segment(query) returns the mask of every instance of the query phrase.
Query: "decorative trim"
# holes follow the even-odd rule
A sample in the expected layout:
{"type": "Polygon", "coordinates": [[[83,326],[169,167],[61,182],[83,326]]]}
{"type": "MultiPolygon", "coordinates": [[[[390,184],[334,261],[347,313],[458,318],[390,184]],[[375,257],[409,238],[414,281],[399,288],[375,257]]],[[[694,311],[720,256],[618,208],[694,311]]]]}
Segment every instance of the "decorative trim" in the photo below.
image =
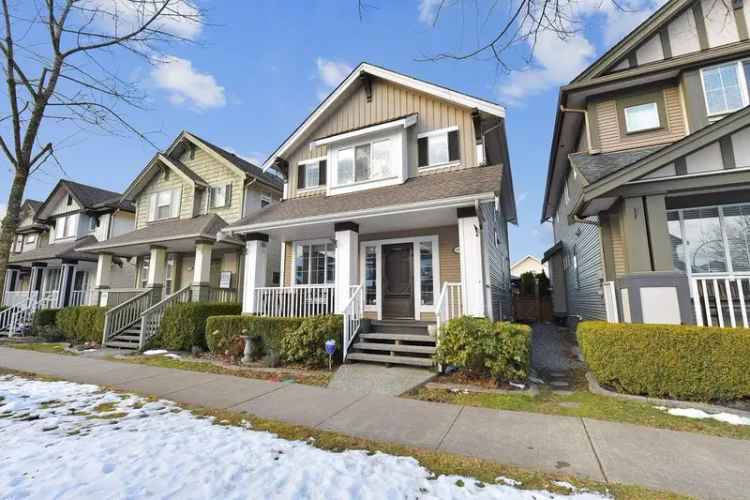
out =
{"type": "Polygon", "coordinates": [[[675,168],[675,172],[677,176],[682,176],[687,175],[686,157],[681,157],[677,158],[674,162],[675,168]]]}
{"type": "Polygon", "coordinates": [[[48,264],[44,262],[34,261],[32,262],[31,263],[31,267],[44,268],[45,268],[49,265],[48,264]]]}
{"type": "Polygon", "coordinates": [[[417,120],[417,112],[406,117],[367,127],[326,137],[312,141],[309,145],[318,147],[350,139],[372,134],[377,132],[394,128],[408,128],[416,124],[417,120]]]}
{"type": "Polygon", "coordinates": [[[476,209],[473,205],[468,207],[458,207],[457,210],[457,217],[459,218],[476,217],[477,215],[476,209]]]}
{"type": "Polygon", "coordinates": [[[670,38],[668,30],[665,28],[659,31],[659,33],[662,49],[664,59],[668,59],[672,58],[672,54],[671,47],[670,38]]]}
{"type": "Polygon", "coordinates": [[[733,0],[733,8],[734,16],[738,33],[739,40],[748,40],[748,29],[746,21],[743,10],[743,0],[733,0]]]}
{"type": "Polygon", "coordinates": [[[736,168],[736,161],[735,159],[731,134],[723,137],[719,140],[719,144],[721,152],[723,167],[725,169],[732,169],[736,168]]]}
{"type": "Polygon", "coordinates": [[[349,221],[344,222],[340,222],[334,223],[334,232],[345,231],[351,231],[359,233],[359,224],[349,221]]]}
{"type": "Polygon", "coordinates": [[[159,245],[153,244],[149,246],[150,251],[151,250],[167,250],[167,247],[162,245],[159,245]]]}
{"type": "Polygon", "coordinates": [[[701,52],[709,48],[709,46],[705,21],[700,0],[695,0],[691,6],[693,14],[701,52]]]}
{"type": "Polygon", "coordinates": [[[195,245],[202,244],[207,244],[212,245],[216,242],[215,241],[207,238],[199,238],[195,240],[195,245]]]}

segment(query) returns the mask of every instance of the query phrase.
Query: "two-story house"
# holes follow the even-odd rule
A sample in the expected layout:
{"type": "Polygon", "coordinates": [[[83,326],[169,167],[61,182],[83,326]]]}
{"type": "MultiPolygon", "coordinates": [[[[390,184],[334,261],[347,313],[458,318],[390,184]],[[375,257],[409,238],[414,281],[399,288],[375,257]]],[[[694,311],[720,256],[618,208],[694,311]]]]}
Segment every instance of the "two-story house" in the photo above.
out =
{"type": "Polygon", "coordinates": [[[562,318],[659,323],[691,323],[727,326],[748,326],[750,280],[750,81],[750,7],[742,2],[716,2],[709,0],[671,0],[560,91],[542,218],[553,223],[555,243],[544,255],[550,261],[556,314],[562,318]]]}
{"type": "Polygon", "coordinates": [[[250,213],[221,232],[244,240],[246,247],[243,313],[277,316],[300,316],[336,313],[344,315],[345,333],[344,351],[347,359],[430,365],[436,339],[428,334],[427,326],[463,314],[505,319],[510,316],[510,282],[507,223],[517,220],[505,132],[505,111],[500,105],[363,62],[305,119],[265,162],[264,169],[276,168],[284,174],[284,199],[271,207],[250,213]],[[281,244],[281,287],[265,287],[267,253],[281,244]],[[370,331],[359,328],[369,323],[370,331]]]}
{"type": "MultiPolygon", "coordinates": [[[[18,309],[4,312],[0,325],[0,330],[7,329],[11,315],[22,313],[21,309],[52,308],[97,303],[98,298],[93,287],[97,256],[80,250],[84,246],[132,231],[134,224],[134,206],[121,200],[121,194],[67,180],[60,180],[43,202],[26,200],[21,208],[21,218],[7,268],[3,304],[18,309]]],[[[132,287],[135,268],[126,261],[110,262],[112,283],[116,287],[132,287]]]]}
{"type": "MultiPolygon", "coordinates": [[[[247,213],[265,208],[281,198],[283,183],[280,177],[270,172],[264,172],[257,166],[191,133],[183,131],[166,150],[155,155],[126,189],[122,197],[132,202],[135,208],[135,230],[82,248],[87,251],[98,255],[97,289],[106,290],[110,285],[111,276],[106,271],[113,258],[135,259],[136,263],[136,287],[141,291],[131,300],[108,310],[104,339],[111,345],[121,347],[143,346],[148,337],[156,331],[164,310],[170,303],[190,301],[239,301],[238,290],[241,286],[243,243],[235,239],[220,237],[220,230],[239,220],[247,213]]],[[[268,261],[267,285],[278,279],[278,253],[268,261]]],[[[103,302],[110,298],[105,292],[103,302]]]]}

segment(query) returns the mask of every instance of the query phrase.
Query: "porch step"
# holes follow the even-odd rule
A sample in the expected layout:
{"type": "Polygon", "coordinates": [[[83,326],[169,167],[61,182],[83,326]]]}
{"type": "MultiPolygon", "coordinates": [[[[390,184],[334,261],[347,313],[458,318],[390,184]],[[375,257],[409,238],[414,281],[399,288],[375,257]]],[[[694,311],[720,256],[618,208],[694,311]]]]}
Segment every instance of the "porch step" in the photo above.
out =
{"type": "Polygon", "coordinates": [[[366,340],[381,340],[417,342],[431,343],[435,343],[435,338],[426,334],[411,334],[389,333],[364,333],[359,335],[360,338],[366,340]]]}
{"type": "Polygon", "coordinates": [[[352,348],[359,350],[381,351],[394,352],[398,352],[426,354],[433,354],[436,348],[433,346],[413,345],[399,344],[379,343],[367,342],[355,342],[352,348]]]}
{"type": "Polygon", "coordinates": [[[431,358],[424,358],[405,356],[388,355],[354,352],[347,355],[347,359],[357,361],[367,361],[388,364],[397,364],[430,367],[434,364],[431,358]]]}
{"type": "Polygon", "coordinates": [[[131,328],[113,337],[113,338],[106,342],[105,346],[108,347],[137,350],[139,346],[140,338],[140,329],[135,328],[131,328]]]}
{"type": "Polygon", "coordinates": [[[417,335],[428,335],[428,326],[435,323],[433,322],[425,321],[407,320],[388,319],[384,320],[374,320],[370,321],[370,329],[375,332],[384,333],[416,334],[417,335]]]}
{"type": "Polygon", "coordinates": [[[134,342],[122,341],[113,340],[106,343],[106,347],[115,348],[126,349],[137,350],[139,346],[138,342],[132,343],[134,342]]]}

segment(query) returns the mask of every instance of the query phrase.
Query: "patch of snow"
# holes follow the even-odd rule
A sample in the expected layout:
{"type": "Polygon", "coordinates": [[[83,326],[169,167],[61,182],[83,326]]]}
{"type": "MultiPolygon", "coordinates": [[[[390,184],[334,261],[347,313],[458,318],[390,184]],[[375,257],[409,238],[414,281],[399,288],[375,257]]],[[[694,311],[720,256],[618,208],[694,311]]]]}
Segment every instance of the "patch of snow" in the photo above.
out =
{"type": "Polygon", "coordinates": [[[520,389],[525,389],[525,384],[521,383],[513,382],[509,382],[510,385],[515,388],[520,389]]]}
{"type": "Polygon", "coordinates": [[[97,352],[98,350],[99,349],[89,348],[91,349],[86,349],[80,352],[88,353],[86,352],[97,352]]]}
{"type": "Polygon", "coordinates": [[[138,396],[105,391],[94,385],[32,380],[14,376],[2,376],[0,380],[0,433],[3,444],[0,456],[0,489],[4,498],[44,498],[52,492],[62,498],[263,498],[303,499],[308,498],[461,498],[524,500],[601,500],[609,497],[583,491],[565,495],[544,491],[519,490],[509,479],[491,486],[463,476],[434,476],[413,458],[356,450],[335,453],[318,449],[303,441],[288,441],[270,433],[251,430],[243,426],[217,425],[211,418],[200,418],[168,401],[149,401],[138,396]]]}
{"type": "Polygon", "coordinates": [[[504,484],[511,486],[519,486],[522,484],[520,481],[510,478],[508,478],[504,476],[500,476],[496,478],[496,482],[504,484]]]}
{"type": "Polygon", "coordinates": [[[154,350],[148,350],[143,352],[144,355],[149,356],[153,356],[169,354],[167,350],[160,349],[156,349],[154,350]]]}
{"type": "Polygon", "coordinates": [[[166,357],[174,359],[181,359],[181,356],[177,354],[171,353],[169,353],[164,355],[166,357]]]}
{"type": "Polygon", "coordinates": [[[553,482],[556,486],[568,489],[572,491],[576,491],[577,489],[575,486],[570,483],[566,481],[553,481],[553,482]]]}
{"type": "Polygon", "coordinates": [[[662,406],[658,406],[654,408],[664,411],[672,415],[702,420],[705,419],[711,419],[715,420],[733,425],[750,425],[750,418],[724,412],[712,414],[699,409],[689,408],[667,408],[662,406]]]}

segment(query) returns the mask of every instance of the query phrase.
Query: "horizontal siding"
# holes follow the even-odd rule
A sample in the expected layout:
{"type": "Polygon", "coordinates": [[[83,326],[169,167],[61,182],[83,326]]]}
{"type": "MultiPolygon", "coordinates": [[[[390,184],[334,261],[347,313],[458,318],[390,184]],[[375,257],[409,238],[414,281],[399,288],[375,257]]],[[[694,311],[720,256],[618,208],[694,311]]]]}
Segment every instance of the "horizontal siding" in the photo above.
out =
{"type": "Polygon", "coordinates": [[[512,296],[510,282],[510,264],[507,231],[507,223],[501,211],[496,212],[494,203],[485,203],[481,204],[483,251],[486,257],[487,265],[486,274],[487,284],[490,288],[490,302],[489,306],[496,320],[510,319],[512,306],[511,302],[512,296]],[[498,238],[494,238],[496,233],[498,238]]]}

